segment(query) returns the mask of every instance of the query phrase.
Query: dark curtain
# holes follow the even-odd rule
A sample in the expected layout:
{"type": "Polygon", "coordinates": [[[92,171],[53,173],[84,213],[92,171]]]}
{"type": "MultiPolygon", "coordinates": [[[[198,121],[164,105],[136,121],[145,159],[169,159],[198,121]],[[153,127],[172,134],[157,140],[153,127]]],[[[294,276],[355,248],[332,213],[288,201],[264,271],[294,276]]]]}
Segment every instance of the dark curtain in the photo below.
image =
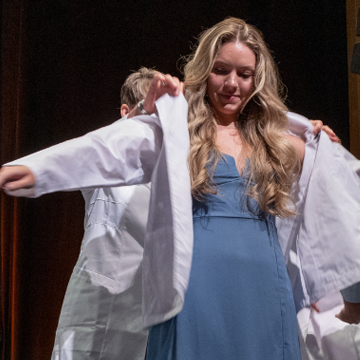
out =
{"type": "MultiPolygon", "coordinates": [[[[121,84],[130,72],[142,66],[152,67],[181,77],[178,59],[188,54],[197,34],[228,16],[242,17],[263,31],[279,66],[281,75],[288,88],[288,107],[311,118],[319,118],[332,127],[341,138],[345,146],[349,148],[345,1],[251,0],[226,2],[217,0],[174,1],[114,0],[91,1],[49,0],[2,0],[1,70],[1,164],[108,124],[119,117],[119,92],[121,84]]],[[[13,199],[1,193],[1,288],[0,337],[2,358],[8,360],[44,360],[50,358],[58,316],[68,280],[78,255],[82,236],[83,203],[80,193],[49,194],[38,199],[13,199]]]]}
{"type": "MultiPolygon", "coordinates": [[[[22,207],[18,200],[8,197],[1,193],[1,203],[0,207],[1,225],[0,251],[1,257],[1,285],[0,302],[1,306],[0,315],[0,335],[2,359],[16,359],[16,345],[18,344],[19,334],[18,330],[21,305],[18,301],[20,292],[20,274],[17,270],[22,252],[20,236],[21,232],[19,226],[21,222],[22,207]]],[[[2,72],[1,81],[1,115],[2,113],[0,155],[2,163],[8,159],[19,156],[22,140],[21,136],[22,112],[19,102],[22,98],[21,82],[23,62],[20,49],[22,40],[21,31],[22,14],[21,14],[20,2],[13,1],[11,9],[2,3],[2,28],[9,35],[1,38],[2,57],[1,68],[2,72]]]]}

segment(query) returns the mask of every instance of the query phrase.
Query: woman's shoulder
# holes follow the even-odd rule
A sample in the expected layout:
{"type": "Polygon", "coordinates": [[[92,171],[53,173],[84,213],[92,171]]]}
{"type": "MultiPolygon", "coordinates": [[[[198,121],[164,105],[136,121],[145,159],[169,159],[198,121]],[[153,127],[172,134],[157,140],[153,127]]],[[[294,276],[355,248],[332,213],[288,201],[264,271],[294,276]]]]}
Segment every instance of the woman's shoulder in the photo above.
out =
{"type": "Polygon", "coordinates": [[[305,154],[305,141],[293,135],[287,134],[283,134],[283,135],[286,139],[290,140],[295,147],[300,158],[301,162],[303,162],[305,154]]]}

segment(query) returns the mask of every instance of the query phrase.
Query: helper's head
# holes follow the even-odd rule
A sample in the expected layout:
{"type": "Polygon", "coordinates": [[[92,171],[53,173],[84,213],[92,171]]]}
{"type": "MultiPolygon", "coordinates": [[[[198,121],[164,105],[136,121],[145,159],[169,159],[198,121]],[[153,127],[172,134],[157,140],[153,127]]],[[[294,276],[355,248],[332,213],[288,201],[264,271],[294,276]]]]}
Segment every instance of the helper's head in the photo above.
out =
{"type": "Polygon", "coordinates": [[[157,71],[152,69],[149,69],[145,67],[142,67],[137,71],[128,76],[121,88],[120,94],[121,104],[120,112],[122,117],[128,114],[130,110],[134,108],[140,100],[144,99],[148,91],[153,78],[157,71]]]}

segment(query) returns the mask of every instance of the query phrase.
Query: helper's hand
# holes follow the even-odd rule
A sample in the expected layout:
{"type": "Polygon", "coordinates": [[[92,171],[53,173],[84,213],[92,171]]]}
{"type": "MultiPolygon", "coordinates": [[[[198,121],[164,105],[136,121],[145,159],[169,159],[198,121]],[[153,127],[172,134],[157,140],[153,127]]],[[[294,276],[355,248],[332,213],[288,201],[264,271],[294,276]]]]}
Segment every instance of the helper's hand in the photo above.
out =
{"type": "Polygon", "coordinates": [[[314,127],[313,133],[316,135],[322,130],[323,131],[327,134],[332,142],[336,142],[341,143],[340,139],[329,126],[325,125],[322,124],[324,123],[320,120],[310,120],[310,121],[314,127]]]}
{"type": "Polygon", "coordinates": [[[336,142],[341,144],[341,140],[340,139],[329,126],[325,125],[324,125],[321,130],[325,132],[329,137],[332,142],[336,142]]]}
{"type": "MultiPolygon", "coordinates": [[[[155,101],[166,93],[172,96],[178,96],[182,92],[184,92],[184,85],[179,79],[168,74],[164,75],[160,73],[155,74],[151,84],[148,92],[144,100],[143,105],[144,110],[149,114],[156,113],[156,108],[155,101]]],[[[137,106],[129,112],[128,118],[130,118],[137,115],[141,115],[141,113],[137,106]]]]}
{"type": "Polygon", "coordinates": [[[344,307],[336,317],[342,321],[351,324],[356,324],[360,323],[360,303],[351,303],[344,300],[344,307]]]}
{"type": "Polygon", "coordinates": [[[316,301],[315,303],[313,303],[309,306],[313,309],[318,313],[320,313],[321,312],[318,306],[317,305],[316,301]]]}
{"type": "Polygon", "coordinates": [[[11,195],[11,192],[16,190],[23,189],[29,189],[35,185],[35,177],[29,168],[25,166],[4,166],[0,171],[0,187],[7,193],[11,195]]]}

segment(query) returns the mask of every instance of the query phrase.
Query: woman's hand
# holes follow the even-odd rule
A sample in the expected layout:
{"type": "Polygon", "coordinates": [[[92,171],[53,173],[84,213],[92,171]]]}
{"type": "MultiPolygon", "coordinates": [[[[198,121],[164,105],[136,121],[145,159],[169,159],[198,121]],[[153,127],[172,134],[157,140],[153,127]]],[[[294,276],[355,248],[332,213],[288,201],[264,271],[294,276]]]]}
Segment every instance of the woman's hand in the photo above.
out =
{"type": "MultiPolygon", "coordinates": [[[[155,103],[157,99],[158,99],[166,93],[172,96],[178,96],[182,92],[184,92],[184,85],[179,79],[168,74],[164,75],[160,73],[155,74],[151,84],[148,92],[144,100],[143,104],[143,108],[148,114],[152,114],[156,112],[156,107],[155,103]]],[[[139,115],[143,115],[137,106],[129,112],[128,118],[139,115]]]]}
{"type": "Polygon", "coordinates": [[[313,133],[316,135],[322,130],[323,131],[327,134],[332,142],[336,142],[341,143],[341,141],[340,139],[329,126],[326,125],[324,126],[322,121],[320,120],[310,120],[310,121],[314,127],[313,133]]]}
{"type": "Polygon", "coordinates": [[[27,189],[33,187],[35,184],[35,177],[29,168],[25,166],[4,166],[0,171],[0,187],[7,192],[9,192],[21,189],[27,189]]]}
{"type": "Polygon", "coordinates": [[[316,311],[318,313],[320,313],[321,312],[319,308],[320,307],[318,307],[316,302],[313,303],[309,306],[316,311]]]}

